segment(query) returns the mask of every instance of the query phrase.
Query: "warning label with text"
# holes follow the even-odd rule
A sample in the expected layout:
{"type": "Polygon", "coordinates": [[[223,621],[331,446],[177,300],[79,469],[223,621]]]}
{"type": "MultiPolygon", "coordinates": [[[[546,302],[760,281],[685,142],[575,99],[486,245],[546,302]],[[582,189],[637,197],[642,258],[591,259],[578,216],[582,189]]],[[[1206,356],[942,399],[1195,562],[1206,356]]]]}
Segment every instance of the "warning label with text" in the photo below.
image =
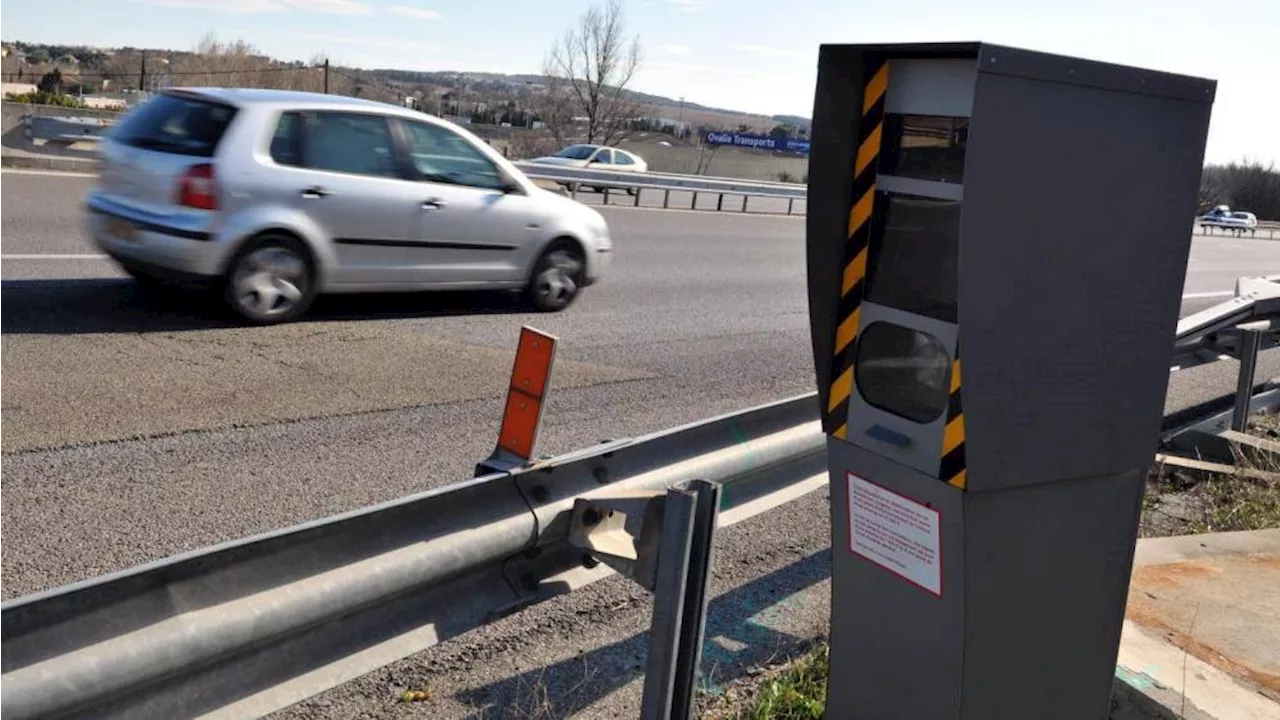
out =
{"type": "Polygon", "coordinates": [[[847,472],[850,542],[852,551],[938,596],[942,595],[940,536],[940,512],[847,472]]]}

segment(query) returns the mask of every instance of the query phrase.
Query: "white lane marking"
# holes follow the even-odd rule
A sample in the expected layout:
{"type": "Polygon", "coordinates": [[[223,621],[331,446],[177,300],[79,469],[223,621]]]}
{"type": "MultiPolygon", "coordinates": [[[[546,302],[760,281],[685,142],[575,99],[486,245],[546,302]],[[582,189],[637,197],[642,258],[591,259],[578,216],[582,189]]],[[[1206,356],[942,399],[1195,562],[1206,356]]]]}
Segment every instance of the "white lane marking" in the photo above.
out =
{"type": "Polygon", "coordinates": [[[1182,300],[1222,297],[1228,297],[1236,295],[1234,291],[1218,291],[1216,292],[1211,292],[1191,293],[1182,295],[1182,300]]]}
{"type": "Polygon", "coordinates": [[[0,171],[0,175],[6,175],[10,174],[21,175],[31,175],[57,177],[70,177],[93,178],[98,177],[92,173],[86,173],[66,171],[35,170],[29,169],[5,168],[0,171]]]}
{"type": "Polygon", "coordinates": [[[109,257],[104,254],[4,254],[0,256],[0,260],[95,260],[106,259],[109,257]]]}

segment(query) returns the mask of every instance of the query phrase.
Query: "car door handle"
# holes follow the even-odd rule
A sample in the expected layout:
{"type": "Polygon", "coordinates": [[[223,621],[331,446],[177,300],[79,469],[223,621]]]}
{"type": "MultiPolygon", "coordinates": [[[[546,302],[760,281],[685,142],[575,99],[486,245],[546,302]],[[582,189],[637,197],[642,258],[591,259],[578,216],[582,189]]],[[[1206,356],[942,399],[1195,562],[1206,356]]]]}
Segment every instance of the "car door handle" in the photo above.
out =
{"type": "Polygon", "coordinates": [[[327,196],[331,193],[326,188],[319,186],[312,186],[301,191],[301,196],[305,198],[322,198],[327,196]]]}
{"type": "Polygon", "coordinates": [[[444,207],[448,204],[443,199],[437,198],[429,198],[423,201],[422,206],[423,210],[430,210],[439,209],[444,207]]]}

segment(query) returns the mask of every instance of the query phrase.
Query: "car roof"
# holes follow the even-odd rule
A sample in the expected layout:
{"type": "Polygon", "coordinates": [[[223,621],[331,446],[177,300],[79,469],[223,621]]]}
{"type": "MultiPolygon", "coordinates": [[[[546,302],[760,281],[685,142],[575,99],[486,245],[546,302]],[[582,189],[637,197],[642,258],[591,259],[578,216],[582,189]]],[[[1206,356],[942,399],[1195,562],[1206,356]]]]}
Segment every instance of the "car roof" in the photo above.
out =
{"type": "Polygon", "coordinates": [[[398,105],[360,98],[311,92],[252,88],[193,87],[167,88],[163,93],[175,95],[197,95],[240,107],[250,105],[268,105],[300,108],[307,107],[344,108],[370,110],[375,109],[381,112],[390,112],[408,117],[415,117],[422,114],[398,105]]]}

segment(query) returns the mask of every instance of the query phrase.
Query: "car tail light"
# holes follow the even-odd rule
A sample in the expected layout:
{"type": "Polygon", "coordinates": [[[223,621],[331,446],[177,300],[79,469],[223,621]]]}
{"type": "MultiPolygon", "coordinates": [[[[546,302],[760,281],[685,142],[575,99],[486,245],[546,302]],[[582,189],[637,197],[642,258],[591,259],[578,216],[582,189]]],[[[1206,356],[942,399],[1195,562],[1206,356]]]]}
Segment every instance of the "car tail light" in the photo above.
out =
{"type": "Polygon", "coordinates": [[[189,166],[178,181],[178,204],[183,206],[206,210],[216,210],[218,206],[218,196],[214,165],[209,163],[204,163],[189,166]]]}

